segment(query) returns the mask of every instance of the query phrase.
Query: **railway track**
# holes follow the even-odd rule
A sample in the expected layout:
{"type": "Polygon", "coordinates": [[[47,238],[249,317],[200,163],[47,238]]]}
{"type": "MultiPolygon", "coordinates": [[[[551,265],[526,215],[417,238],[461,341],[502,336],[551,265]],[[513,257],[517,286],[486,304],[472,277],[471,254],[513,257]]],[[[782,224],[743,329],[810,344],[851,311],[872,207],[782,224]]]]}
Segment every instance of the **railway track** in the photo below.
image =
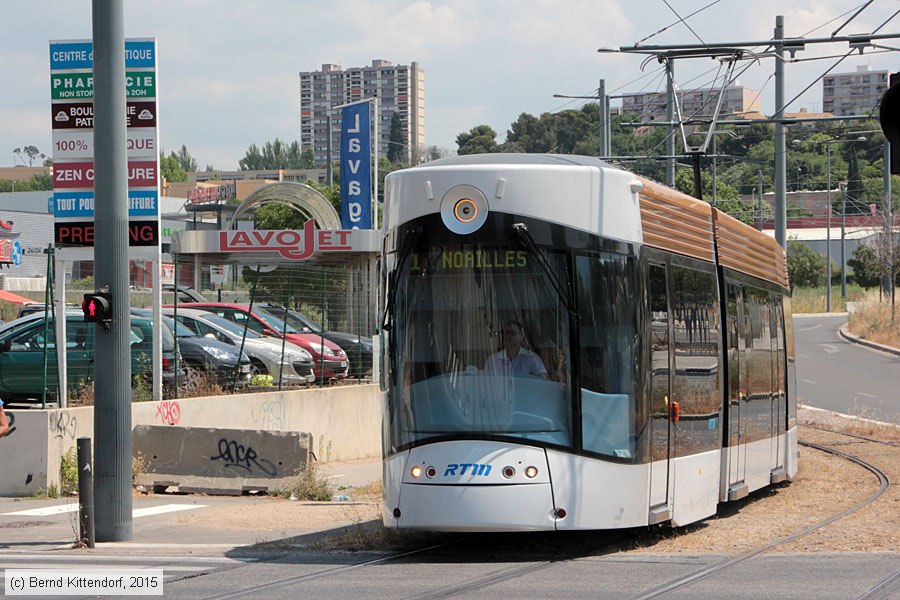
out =
{"type": "MultiPolygon", "coordinates": [[[[821,529],[834,522],[867,506],[876,500],[886,492],[890,484],[888,477],[879,467],[857,457],[831,447],[809,442],[799,441],[801,445],[832,454],[859,465],[866,469],[878,479],[879,487],[874,493],[859,503],[832,516],[793,534],[774,540],[743,553],[726,559],[661,586],[636,598],[643,600],[662,597],[673,592],[684,589],[695,583],[748,560],[762,553],[821,529]]],[[[883,441],[826,429],[815,428],[830,433],[845,435],[873,443],[884,443],[883,441]]],[[[899,583],[900,574],[895,573],[890,583],[890,590],[899,583]]],[[[877,595],[871,598],[881,598],[877,595]]]]}
{"type": "MultiPolygon", "coordinates": [[[[792,534],[767,542],[741,554],[730,557],[661,585],[637,597],[641,599],[659,598],[681,590],[751,559],[767,551],[810,534],[866,507],[884,494],[890,486],[889,476],[876,465],[833,446],[803,441],[804,446],[839,457],[865,468],[877,479],[878,489],[862,501],[831,516],[792,534]]],[[[518,565],[505,565],[480,576],[446,585],[433,587],[422,593],[405,597],[415,600],[427,598],[447,598],[467,594],[545,570],[561,563],[599,554],[636,538],[641,534],[632,531],[605,534],[602,543],[585,543],[590,537],[584,536],[571,549],[543,551],[540,561],[529,558],[527,563],[518,565]]],[[[436,557],[445,562],[454,563],[453,558],[447,556],[460,552],[460,560],[471,559],[471,550],[459,549],[460,544],[474,541],[479,536],[464,536],[440,543],[387,555],[373,559],[296,576],[211,597],[210,600],[221,600],[266,595],[311,581],[340,577],[349,572],[361,570],[394,561],[426,560],[436,557]]],[[[875,584],[858,598],[868,600],[884,599],[900,590],[900,569],[875,584]]],[[[816,427],[820,431],[846,436],[860,441],[898,446],[894,443],[816,427]]],[[[515,540],[509,550],[510,554],[515,552],[515,540]]]]}

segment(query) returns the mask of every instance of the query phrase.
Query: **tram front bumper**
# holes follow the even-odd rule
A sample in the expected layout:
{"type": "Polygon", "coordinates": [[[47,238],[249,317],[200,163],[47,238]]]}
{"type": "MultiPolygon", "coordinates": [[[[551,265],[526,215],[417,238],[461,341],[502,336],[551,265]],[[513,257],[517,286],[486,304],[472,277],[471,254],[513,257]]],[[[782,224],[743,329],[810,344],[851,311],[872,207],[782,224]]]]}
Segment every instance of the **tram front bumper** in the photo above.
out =
{"type": "Polygon", "coordinates": [[[438,531],[525,531],[556,530],[556,521],[550,483],[534,484],[485,486],[481,485],[442,485],[402,484],[399,507],[399,518],[394,516],[394,511],[389,515],[394,527],[438,531]]]}
{"type": "Polygon", "coordinates": [[[554,530],[566,513],[555,508],[545,450],[537,447],[476,440],[437,442],[388,458],[385,467],[385,501],[383,513],[385,526],[440,531],[503,531],[554,530]]]}

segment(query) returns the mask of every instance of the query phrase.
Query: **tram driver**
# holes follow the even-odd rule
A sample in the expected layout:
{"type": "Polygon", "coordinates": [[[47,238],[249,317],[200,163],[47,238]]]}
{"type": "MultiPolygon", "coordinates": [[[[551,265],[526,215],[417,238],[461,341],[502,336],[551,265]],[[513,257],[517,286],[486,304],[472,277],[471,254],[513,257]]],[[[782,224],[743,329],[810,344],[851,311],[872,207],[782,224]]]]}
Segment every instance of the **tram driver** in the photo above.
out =
{"type": "Polygon", "coordinates": [[[540,357],[525,346],[524,329],[518,321],[513,320],[506,323],[503,329],[503,348],[498,352],[490,356],[485,363],[485,371],[492,374],[515,375],[529,375],[547,379],[548,373],[540,357]]]}

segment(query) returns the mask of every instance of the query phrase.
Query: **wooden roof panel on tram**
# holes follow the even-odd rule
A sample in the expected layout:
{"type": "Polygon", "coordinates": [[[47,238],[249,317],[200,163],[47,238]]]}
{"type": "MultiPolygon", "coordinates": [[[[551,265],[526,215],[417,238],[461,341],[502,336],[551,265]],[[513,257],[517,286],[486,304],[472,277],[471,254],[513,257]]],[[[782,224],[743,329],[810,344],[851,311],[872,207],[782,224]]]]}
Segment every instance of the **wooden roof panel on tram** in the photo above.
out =
{"type": "Polygon", "coordinates": [[[644,186],[640,193],[640,206],[644,243],[649,246],[693,257],[714,263],[715,257],[712,217],[712,209],[709,204],[647,179],[639,178],[644,186]]]}
{"type": "Polygon", "coordinates": [[[758,277],[785,287],[789,286],[786,258],[783,248],[772,238],[756,230],[719,210],[715,210],[715,223],[716,239],[719,255],[719,263],[723,266],[758,277]]]}
{"type": "Polygon", "coordinates": [[[639,178],[644,186],[640,193],[640,206],[644,243],[648,246],[713,262],[717,248],[720,265],[787,287],[788,277],[785,253],[779,244],[772,238],[714,208],[710,204],[662,185],[649,179],[639,178]]]}

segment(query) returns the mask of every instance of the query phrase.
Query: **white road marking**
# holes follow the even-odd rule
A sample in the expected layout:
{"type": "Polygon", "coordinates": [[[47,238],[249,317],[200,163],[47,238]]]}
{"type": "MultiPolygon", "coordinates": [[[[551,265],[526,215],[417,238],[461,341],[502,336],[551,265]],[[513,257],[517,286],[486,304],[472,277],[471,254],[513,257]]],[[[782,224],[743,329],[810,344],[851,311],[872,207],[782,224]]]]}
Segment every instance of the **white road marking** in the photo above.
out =
{"type": "Polygon", "coordinates": [[[208,505],[191,504],[189,505],[181,504],[169,504],[133,510],[133,517],[135,518],[159,514],[204,508],[208,505]]]}
{"type": "Polygon", "coordinates": [[[78,511],[78,503],[71,503],[69,504],[52,506],[8,513],[4,513],[3,516],[46,516],[78,511]]]}
{"type": "Polygon", "coordinates": [[[830,355],[841,351],[837,346],[829,344],[821,344],[823,347],[826,353],[830,355]]]}
{"type": "MultiPolygon", "coordinates": [[[[77,503],[70,503],[63,505],[58,505],[8,513],[4,513],[3,516],[47,516],[61,514],[78,511],[79,507],[77,503]]],[[[203,508],[208,505],[190,504],[169,504],[133,510],[133,518],[143,517],[158,514],[203,508]]]]}
{"type": "Polygon", "coordinates": [[[818,382],[811,380],[805,379],[801,379],[802,382],[811,384],[815,384],[818,382]]]}

